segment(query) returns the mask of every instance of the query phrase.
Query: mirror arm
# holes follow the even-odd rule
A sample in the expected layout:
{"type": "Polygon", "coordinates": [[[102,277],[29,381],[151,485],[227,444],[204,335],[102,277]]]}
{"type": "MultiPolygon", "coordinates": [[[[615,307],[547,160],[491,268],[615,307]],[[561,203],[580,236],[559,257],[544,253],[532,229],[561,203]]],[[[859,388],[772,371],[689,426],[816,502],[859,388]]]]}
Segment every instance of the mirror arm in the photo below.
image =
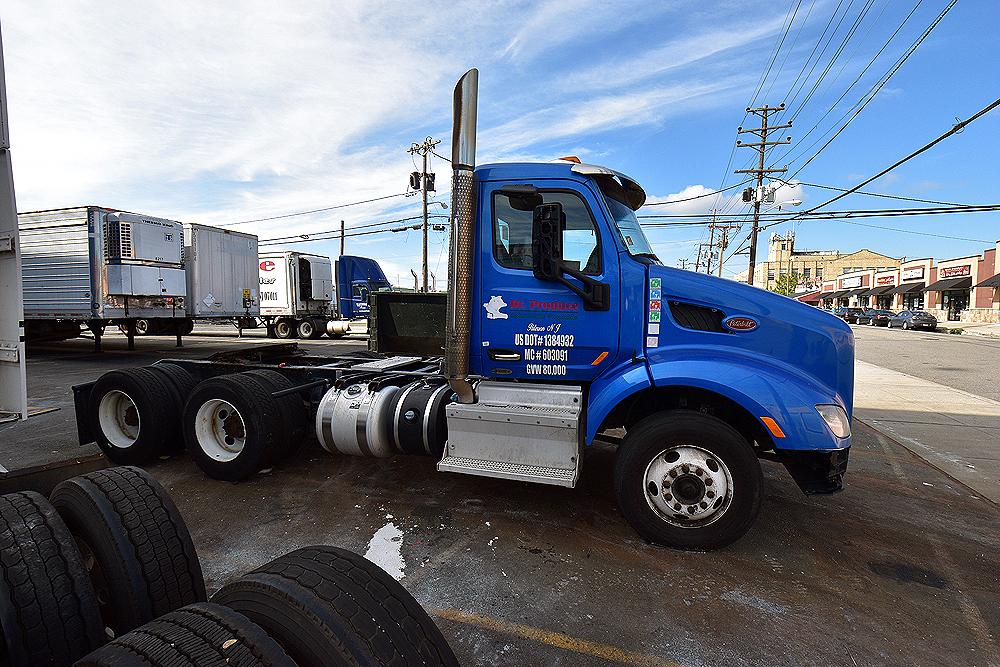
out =
{"type": "Polygon", "coordinates": [[[566,286],[583,299],[587,310],[608,310],[610,306],[607,302],[608,292],[601,288],[607,288],[607,285],[592,277],[587,275],[560,262],[560,273],[565,273],[584,283],[585,288],[581,288],[565,278],[561,274],[556,280],[566,286]]]}

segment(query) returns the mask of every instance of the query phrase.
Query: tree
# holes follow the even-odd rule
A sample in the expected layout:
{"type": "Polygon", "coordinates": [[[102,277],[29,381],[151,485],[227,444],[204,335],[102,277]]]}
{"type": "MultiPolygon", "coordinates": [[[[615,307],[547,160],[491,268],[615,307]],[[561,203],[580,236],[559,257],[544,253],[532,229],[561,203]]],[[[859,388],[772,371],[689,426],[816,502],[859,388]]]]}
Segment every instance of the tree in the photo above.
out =
{"type": "Polygon", "coordinates": [[[800,280],[799,274],[796,271],[791,273],[783,274],[779,275],[770,291],[787,296],[793,296],[800,280]]]}

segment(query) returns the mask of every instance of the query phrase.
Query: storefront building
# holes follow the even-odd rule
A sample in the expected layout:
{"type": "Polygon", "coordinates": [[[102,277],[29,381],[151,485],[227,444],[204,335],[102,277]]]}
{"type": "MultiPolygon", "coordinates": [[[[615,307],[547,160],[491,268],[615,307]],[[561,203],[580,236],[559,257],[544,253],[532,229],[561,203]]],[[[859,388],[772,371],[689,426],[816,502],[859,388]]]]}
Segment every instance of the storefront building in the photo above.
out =
{"type": "Polygon", "coordinates": [[[973,283],[972,306],[964,314],[963,321],[1000,323],[1000,240],[995,247],[984,251],[978,267],[978,278],[973,283]]]}
{"type": "Polygon", "coordinates": [[[897,286],[899,278],[899,272],[896,268],[888,271],[875,272],[872,279],[872,287],[859,295],[859,299],[866,298],[868,303],[868,307],[881,310],[891,310],[894,303],[894,296],[889,293],[897,286]]]}
{"type": "Polygon", "coordinates": [[[832,300],[834,307],[851,307],[868,308],[870,301],[869,296],[866,295],[872,286],[875,271],[871,269],[842,274],[835,279],[835,289],[832,294],[823,297],[832,300]]]}
{"type": "Polygon", "coordinates": [[[930,271],[932,282],[925,288],[926,302],[925,309],[941,321],[962,321],[962,314],[972,305],[972,285],[978,283],[979,256],[969,256],[942,261],[930,271]]]}
{"type": "Polygon", "coordinates": [[[922,258],[905,262],[900,267],[897,285],[883,295],[893,299],[892,303],[887,309],[896,311],[909,310],[923,310],[925,304],[924,291],[930,279],[933,262],[933,258],[922,258]]]}

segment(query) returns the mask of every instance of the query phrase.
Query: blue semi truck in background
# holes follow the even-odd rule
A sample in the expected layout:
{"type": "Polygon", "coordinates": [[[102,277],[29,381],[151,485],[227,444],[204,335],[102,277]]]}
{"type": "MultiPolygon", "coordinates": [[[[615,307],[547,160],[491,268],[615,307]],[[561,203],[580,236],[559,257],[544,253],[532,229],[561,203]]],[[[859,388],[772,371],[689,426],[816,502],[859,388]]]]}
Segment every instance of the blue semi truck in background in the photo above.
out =
{"type": "MultiPolygon", "coordinates": [[[[764,493],[760,459],[781,462],[804,493],[829,493],[841,489],[851,442],[854,342],[850,328],[838,318],[793,300],[740,283],[662,266],[635,217],[646,196],[636,181],[612,169],[566,160],[542,164],[475,165],[477,70],[470,70],[456,86],[452,155],[452,210],[448,289],[439,355],[357,353],[337,356],[306,355],[292,343],[225,354],[204,361],[164,360],[147,368],[116,371],[74,388],[81,442],[95,441],[117,463],[150,462],[182,439],[191,457],[211,477],[237,482],[275,464],[303,440],[314,436],[331,453],[383,457],[400,454],[433,456],[440,471],[574,487],[580,477],[587,448],[599,442],[618,447],[612,477],[621,514],[642,537],[654,543],[684,549],[717,549],[743,536],[757,517],[764,493]]],[[[398,303],[383,324],[400,336],[430,305],[398,303]]]]}

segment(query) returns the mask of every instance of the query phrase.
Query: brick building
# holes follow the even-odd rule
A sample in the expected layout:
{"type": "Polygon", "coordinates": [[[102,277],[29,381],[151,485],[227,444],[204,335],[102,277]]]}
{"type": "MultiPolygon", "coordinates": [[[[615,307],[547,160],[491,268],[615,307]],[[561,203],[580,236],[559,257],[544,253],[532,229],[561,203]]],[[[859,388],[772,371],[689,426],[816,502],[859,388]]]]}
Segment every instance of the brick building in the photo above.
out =
{"type": "Polygon", "coordinates": [[[901,263],[898,259],[866,249],[845,253],[835,250],[796,250],[795,245],[795,237],[793,232],[783,235],[773,234],[769,240],[767,261],[759,263],[755,266],[754,281],[755,286],[765,289],[772,289],[781,275],[794,274],[798,276],[800,285],[804,287],[819,287],[826,281],[833,280],[844,274],[869,271],[879,272],[897,269],[901,263]]]}

